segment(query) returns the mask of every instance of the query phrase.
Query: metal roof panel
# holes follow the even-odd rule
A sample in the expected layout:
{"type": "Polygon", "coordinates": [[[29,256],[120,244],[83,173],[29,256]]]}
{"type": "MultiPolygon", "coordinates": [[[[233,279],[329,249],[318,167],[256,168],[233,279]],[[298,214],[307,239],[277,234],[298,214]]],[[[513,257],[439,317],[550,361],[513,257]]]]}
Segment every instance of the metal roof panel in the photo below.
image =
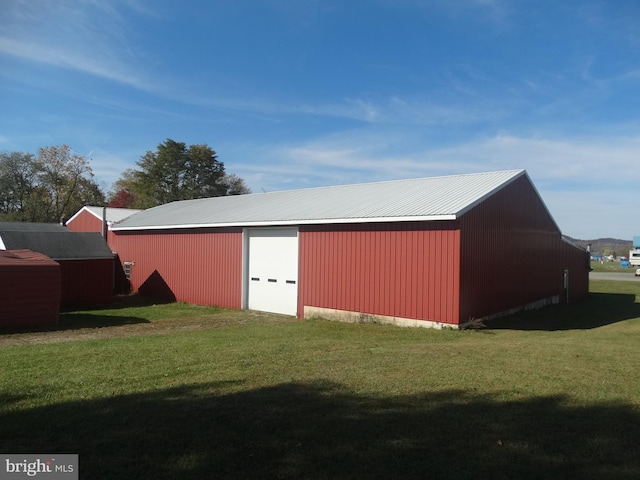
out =
{"type": "Polygon", "coordinates": [[[128,230],[217,226],[238,226],[389,221],[432,220],[457,218],[488,196],[526,173],[523,169],[506,171],[424,178],[361,184],[336,186],[180,201],[169,203],[140,212],[112,225],[112,230],[128,230]]]}

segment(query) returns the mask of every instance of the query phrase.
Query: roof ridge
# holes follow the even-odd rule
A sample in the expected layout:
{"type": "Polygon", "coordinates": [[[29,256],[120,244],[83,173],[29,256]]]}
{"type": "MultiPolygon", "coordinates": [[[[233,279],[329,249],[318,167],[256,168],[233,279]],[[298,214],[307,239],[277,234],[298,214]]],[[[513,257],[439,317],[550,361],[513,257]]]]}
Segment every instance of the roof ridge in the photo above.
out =
{"type": "MultiPolygon", "coordinates": [[[[389,180],[385,180],[370,182],[354,183],[320,186],[301,188],[297,188],[286,190],[277,190],[270,192],[257,192],[245,195],[256,196],[254,195],[276,194],[284,192],[309,191],[324,189],[341,189],[339,188],[380,185],[394,183],[415,182],[419,181],[443,179],[459,177],[477,176],[499,174],[503,174],[513,172],[514,174],[527,171],[524,169],[507,169],[505,170],[489,171],[470,173],[451,174],[426,177],[408,178],[389,180]]],[[[220,198],[218,197],[205,197],[208,198],[220,198]]]]}

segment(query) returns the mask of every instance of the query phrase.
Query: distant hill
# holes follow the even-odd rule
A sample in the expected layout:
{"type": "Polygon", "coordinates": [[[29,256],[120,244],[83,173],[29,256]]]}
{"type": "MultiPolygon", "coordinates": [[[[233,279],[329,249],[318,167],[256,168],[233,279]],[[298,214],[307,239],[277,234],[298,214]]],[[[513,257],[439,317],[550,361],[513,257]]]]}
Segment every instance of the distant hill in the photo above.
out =
{"type": "Polygon", "coordinates": [[[574,239],[570,237],[566,237],[581,247],[586,248],[587,244],[591,244],[591,253],[598,253],[604,255],[627,256],[632,248],[633,242],[630,240],[625,240],[610,238],[602,238],[590,240],[584,240],[574,239]]]}

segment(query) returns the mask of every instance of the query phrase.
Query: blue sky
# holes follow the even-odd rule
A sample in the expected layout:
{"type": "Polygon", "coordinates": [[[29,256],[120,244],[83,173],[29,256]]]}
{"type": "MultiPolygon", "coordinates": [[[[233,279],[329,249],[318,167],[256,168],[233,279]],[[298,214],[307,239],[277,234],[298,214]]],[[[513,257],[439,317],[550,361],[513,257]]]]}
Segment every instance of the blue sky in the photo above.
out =
{"type": "Polygon", "coordinates": [[[216,150],[227,171],[243,177],[254,192],[522,168],[526,169],[562,231],[577,238],[613,237],[627,239],[639,234],[640,125],[640,3],[636,0],[305,0],[220,0],[212,1],[120,0],[3,0],[0,27],[0,151],[36,152],[38,147],[65,144],[89,158],[98,183],[106,190],[147,151],[169,138],[189,144],[206,143],[216,150]]]}

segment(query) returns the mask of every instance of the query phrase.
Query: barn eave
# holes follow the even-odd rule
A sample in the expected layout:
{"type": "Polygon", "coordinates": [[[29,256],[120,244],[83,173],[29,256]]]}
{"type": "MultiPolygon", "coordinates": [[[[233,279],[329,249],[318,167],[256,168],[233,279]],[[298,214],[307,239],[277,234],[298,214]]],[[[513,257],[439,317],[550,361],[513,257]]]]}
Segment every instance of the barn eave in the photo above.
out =
{"type": "Polygon", "coordinates": [[[269,220],[249,222],[231,222],[209,223],[185,224],[175,224],[126,227],[112,227],[111,231],[132,231],[186,229],[235,227],[244,228],[283,226],[310,225],[337,224],[349,224],[403,222],[437,221],[450,220],[456,220],[459,216],[456,214],[442,214],[438,215],[411,216],[399,217],[346,218],[310,219],[269,220]]]}

